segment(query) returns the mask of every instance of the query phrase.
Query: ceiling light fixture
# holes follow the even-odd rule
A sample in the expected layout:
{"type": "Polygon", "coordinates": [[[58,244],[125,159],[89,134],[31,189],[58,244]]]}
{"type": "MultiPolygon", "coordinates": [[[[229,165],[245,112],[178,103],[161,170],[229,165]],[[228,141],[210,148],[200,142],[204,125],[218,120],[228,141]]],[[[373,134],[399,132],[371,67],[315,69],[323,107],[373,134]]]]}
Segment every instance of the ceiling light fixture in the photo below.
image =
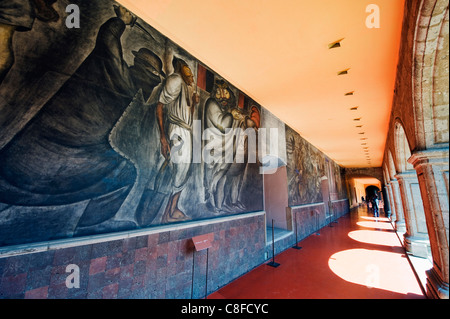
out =
{"type": "Polygon", "coordinates": [[[353,121],[360,121],[362,119],[360,118],[354,118],[353,121]]]}
{"type": "Polygon", "coordinates": [[[354,95],[354,91],[349,92],[345,93],[345,96],[350,96],[354,95]]]}
{"type": "Polygon", "coordinates": [[[342,38],[340,39],[329,44],[328,43],[328,48],[331,49],[335,48],[339,48],[341,46],[340,42],[345,38],[342,38]]]}
{"type": "Polygon", "coordinates": [[[358,109],[358,106],[350,108],[350,110],[355,111],[358,109]]]}
{"type": "Polygon", "coordinates": [[[336,74],[339,76],[340,75],[344,75],[348,74],[348,70],[351,68],[347,68],[347,69],[340,71],[336,74]]]}

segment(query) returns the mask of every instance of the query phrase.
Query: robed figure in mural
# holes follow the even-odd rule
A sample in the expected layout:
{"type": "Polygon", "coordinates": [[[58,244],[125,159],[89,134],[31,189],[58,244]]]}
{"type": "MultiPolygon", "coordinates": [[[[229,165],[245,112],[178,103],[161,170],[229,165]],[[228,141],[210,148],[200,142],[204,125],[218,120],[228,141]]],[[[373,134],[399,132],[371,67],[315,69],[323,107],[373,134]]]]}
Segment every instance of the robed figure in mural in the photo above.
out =
{"type": "MultiPolygon", "coordinates": [[[[157,121],[159,128],[161,148],[161,153],[166,160],[160,169],[158,176],[161,176],[170,166],[171,172],[168,182],[171,188],[169,200],[161,220],[162,223],[181,221],[189,219],[189,216],[181,210],[178,204],[181,193],[185,187],[189,177],[192,163],[192,134],[193,116],[195,108],[199,101],[199,97],[195,92],[190,96],[188,87],[194,85],[193,75],[191,69],[185,61],[177,57],[173,57],[173,63],[174,73],[168,76],[160,94],[156,109],[157,121]]],[[[155,182],[157,188],[159,182],[155,182]]]]}
{"type": "MultiPolygon", "coordinates": [[[[90,201],[79,221],[78,227],[86,227],[99,224],[113,217],[128,194],[136,178],[136,169],[132,163],[113,149],[108,139],[110,132],[138,91],[149,95],[164,75],[160,59],[151,50],[140,50],[135,53],[135,65],[131,68],[124,62],[121,41],[121,36],[134,19],[133,15],[123,7],[115,6],[116,17],[110,18],[100,27],[94,49],[76,71],[20,132],[16,134],[4,148],[0,150],[0,202],[12,205],[34,206],[64,205],[85,200],[90,201]]],[[[123,225],[108,225],[116,229],[134,227],[136,223],[131,222],[123,225]]]]}
{"type": "Polygon", "coordinates": [[[248,142],[246,129],[257,129],[259,125],[259,112],[254,110],[247,112],[237,106],[235,96],[233,92],[226,81],[217,78],[214,84],[210,96],[205,103],[204,126],[207,132],[207,143],[204,149],[204,177],[205,197],[208,207],[218,214],[242,211],[246,207],[239,201],[248,157],[248,142]]]}

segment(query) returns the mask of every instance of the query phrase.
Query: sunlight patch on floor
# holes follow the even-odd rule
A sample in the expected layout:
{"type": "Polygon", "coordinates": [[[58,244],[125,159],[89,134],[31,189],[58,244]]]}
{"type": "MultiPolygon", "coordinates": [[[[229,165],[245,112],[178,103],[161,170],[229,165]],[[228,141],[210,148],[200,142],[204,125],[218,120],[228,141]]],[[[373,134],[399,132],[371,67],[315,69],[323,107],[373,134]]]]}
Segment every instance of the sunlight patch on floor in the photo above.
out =
{"type": "Polygon", "coordinates": [[[417,283],[410,280],[411,276],[404,276],[405,264],[404,255],[397,253],[368,249],[350,249],[335,253],[329,259],[328,264],[330,269],[339,277],[349,282],[365,286],[369,288],[377,288],[403,294],[414,294],[421,295],[422,293],[417,283]]]}

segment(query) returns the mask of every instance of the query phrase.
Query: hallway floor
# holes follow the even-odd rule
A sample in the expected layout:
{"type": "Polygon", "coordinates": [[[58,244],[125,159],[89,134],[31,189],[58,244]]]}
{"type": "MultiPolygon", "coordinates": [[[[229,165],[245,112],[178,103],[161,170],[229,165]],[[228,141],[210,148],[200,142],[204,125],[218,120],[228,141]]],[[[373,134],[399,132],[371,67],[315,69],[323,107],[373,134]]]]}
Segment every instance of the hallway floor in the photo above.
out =
{"type": "Polygon", "coordinates": [[[264,264],[258,267],[208,296],[211,299],[333,299],[404,299],[425,298],[398,238],[389,220],[384,217],[376,218],[363,207],[359,207],[330,225],[320,229],[319,236],[315,233],[299,242],[300,250],[290,248],[275,256],[275,261],[281,265],[276,268],[264,264]]]}

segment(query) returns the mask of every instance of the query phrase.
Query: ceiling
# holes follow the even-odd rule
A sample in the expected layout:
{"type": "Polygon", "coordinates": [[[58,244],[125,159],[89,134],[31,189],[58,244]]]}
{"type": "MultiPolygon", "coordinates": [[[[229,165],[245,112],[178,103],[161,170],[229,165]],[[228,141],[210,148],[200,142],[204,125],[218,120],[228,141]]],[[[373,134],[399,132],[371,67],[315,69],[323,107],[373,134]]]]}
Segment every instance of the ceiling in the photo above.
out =
{"type": "Polygon", "coordinates": [[[294,129],[304,138],[340,165],[344,167],[380,167],[382,163],[393,95],[400,40],[404,0],[320,0],[316,1],[291,0],[118,0],[121,4],[183,48],[294,129]],[[370,10],[366,13],[366,7],[373,3],[379,7],[380,28],[368,28],[365,21],[376,12],[370,10]],[[338,48],[329,49],[329,44],[343,38],[338,48]],[[338,76],[338,71],[347,70],[347,74],[338,76]],[[354,95],[344,95],[352,91],[354,95]]]}

